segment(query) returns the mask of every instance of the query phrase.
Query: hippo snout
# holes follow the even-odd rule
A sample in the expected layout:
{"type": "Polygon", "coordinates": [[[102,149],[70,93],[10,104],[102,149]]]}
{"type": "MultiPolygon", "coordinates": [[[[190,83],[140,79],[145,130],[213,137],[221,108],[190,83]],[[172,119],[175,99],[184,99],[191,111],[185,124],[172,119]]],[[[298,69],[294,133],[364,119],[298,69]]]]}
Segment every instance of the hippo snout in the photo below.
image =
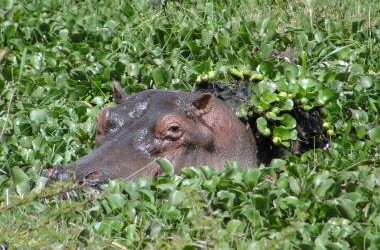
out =
{"type": "Polygon", "coordinates": [[[54,168],[44,170],[42,175],[46,177],[50,180],[55,181],[77,181],[82,184],[84,184],[90,186],[96,186],[98,185],[106,182],[108,178],[107,177],[102,171],[95,170],[86,174],[78,175],[78,172],[75,171],[75,167],[74,166],[70,166],[66,167],[59,166],[54,168]]]}
{"type": "Polygon", "coordinates": [[[44,176],[53,181],[65,181],[74,180],[75,178],[75,171],[71,168],[59,166],[57,167],[43,170],[43,176],[44,176]]]}

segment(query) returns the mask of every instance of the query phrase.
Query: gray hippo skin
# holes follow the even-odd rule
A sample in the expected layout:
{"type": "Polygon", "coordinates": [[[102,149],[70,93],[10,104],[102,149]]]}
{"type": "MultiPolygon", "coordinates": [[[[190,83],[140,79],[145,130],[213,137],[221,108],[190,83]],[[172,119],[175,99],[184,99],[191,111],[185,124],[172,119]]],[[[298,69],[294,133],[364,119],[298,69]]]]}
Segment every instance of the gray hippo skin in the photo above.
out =
{"type": "Polygon", "coordinates": [[[244,125],[224,102],[207,93],[189,93],[177,91],[169,91],[147,90],[127,97],[120,87],[115,85],[113,95],[116,106],[104,109],[98,116],[98,126],[96,138],[96,147],[92,153],[81,158],[69,166],[58,168],[49,169],[46,174],[52,179],[64,179],[68,172],[73,172],[77,181],[101,182],[107,179],[120,178],[126,180],[134,180],[143,176],[149,176],[153,177],[161,172],[156,160],[160,158],[167,158],[175,168],[176,172],[186,166],[194,166],[209,165],[217,169],[222,169],[227,160],[235,160],[240,162],[243,168],[253,167],[257,166],[256,151],[256,144],[250,128],[244,125]]]}

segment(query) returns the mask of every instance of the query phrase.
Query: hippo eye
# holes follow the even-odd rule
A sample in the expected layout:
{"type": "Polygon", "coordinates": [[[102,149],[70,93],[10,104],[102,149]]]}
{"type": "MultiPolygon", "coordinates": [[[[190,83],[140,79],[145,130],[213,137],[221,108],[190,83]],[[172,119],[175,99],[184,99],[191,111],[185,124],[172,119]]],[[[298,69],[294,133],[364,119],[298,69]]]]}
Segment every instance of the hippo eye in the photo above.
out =
{"type": "Polygon", "coordinates": [[[177,124],[171,124],[168,129],[169,133],[170,132],[176,133],[179,132],[180,128],[181,127],[177,124]]]}
{"type": "Polygon", "coordinates": [[[181,126],[177,123],[174,122],[169,124],[165,133],[164,136],[165,139],[172,140],[172,141],[177,140],[183,135],[181,126]]]}

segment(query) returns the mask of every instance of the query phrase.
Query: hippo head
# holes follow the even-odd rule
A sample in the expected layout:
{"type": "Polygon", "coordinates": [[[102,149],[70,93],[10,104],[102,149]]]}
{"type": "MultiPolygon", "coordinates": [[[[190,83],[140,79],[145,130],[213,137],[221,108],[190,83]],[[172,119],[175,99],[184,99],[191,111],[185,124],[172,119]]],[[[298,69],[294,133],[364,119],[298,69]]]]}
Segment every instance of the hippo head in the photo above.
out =
{"type": "Polygon", "coordinates": [[[112,178],[121,178],[127,180],[132,180],[144,176],[154,176],[161,172],[156,160],[164,157],[172,163],[176,171],[185,166],[193,166],[210,165],[217,169],[222,168],[226,160],[238,160],[243,167],[251,167],[256,165],[256,146],[251,130],[242,123],[225,103],[207,93],[188,93],[177,91],[168,91],[148,90],[127,97],[120,87],[115,85],[113,95],[116,106],[104,109],[97,117],[98,125],[96,140],[96,148],[88,155],[81,158],[74,163],[67,167],[49,169],[48,175],[53,179],[70,169],[74,171],[76,179],[82,181],[99,182],[112,178]]]}

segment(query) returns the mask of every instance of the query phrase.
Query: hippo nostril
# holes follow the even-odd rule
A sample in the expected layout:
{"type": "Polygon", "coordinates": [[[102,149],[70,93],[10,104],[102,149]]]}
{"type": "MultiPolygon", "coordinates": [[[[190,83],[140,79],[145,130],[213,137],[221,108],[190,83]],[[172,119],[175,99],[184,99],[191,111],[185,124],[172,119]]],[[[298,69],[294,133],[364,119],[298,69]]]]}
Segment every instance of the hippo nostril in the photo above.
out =
{"type": "Polygon", "coordinates": [[[96,181],[101,180],[99,179],[103,176],[102,172],[98,171],[93,171],[95,172],[92,172],[88,174],[85,176],[85,180],[90,181],[96,181]]]}
{"type": "Polygon", "coordinates": [[[54,178],[56,174],[56,172],[57,170],[53,168],[49,169],[47,169],[43,170],[42,175],[47,178],[50,179],[54,178]]]}
{"type": "Polygon", "coordinates": [[[68,168],[60,167],[54,167],[56,168],[46,169],[44,170],[42,174],[45,177],[53,181],[64,181],[73,180],[74,173],[72,169],[68,168]]]}
{"type": "Polygon", "coordinates": [[[107,180],[106,176],[100,171],[93,171],[85,176],[81,181],[80,179],[80,183],[85,184],[83,185],[94,186],[94,187],[98,186],[103,183],[107,180]]]}

